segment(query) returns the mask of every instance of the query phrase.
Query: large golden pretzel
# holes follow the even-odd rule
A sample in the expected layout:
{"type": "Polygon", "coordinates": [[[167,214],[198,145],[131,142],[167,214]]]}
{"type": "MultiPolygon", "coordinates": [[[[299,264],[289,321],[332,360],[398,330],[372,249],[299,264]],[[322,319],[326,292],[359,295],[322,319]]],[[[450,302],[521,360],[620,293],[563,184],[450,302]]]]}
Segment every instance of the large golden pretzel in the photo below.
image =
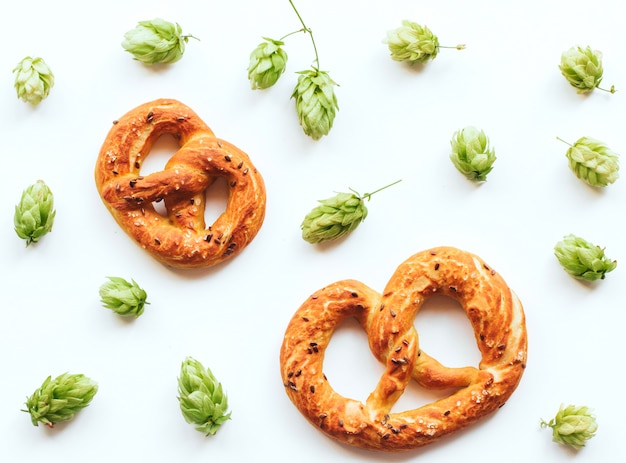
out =
{"type": "Polygon", "coordinates": [[[128,112],[114,123],[101,148],[95,170],[96,185],[104,203],[120,226],[145,249],[164,264],[179,268],[195,268],[215,265],[241,252],[259,232],[265,216],[266,196],[264,182],[246,153],[226,141],[216,138],[213,132],[190,108],[175,100],[160,99],[142,105],[128,112]],[[141,167],[155,141],[164,134],[171,134],[179,141],[180,149],[168,160],[165,170],[141,176],[141,167]],[[228,182],[229,196],[225,210],[212,225],[205,225],[205,191],[219,176],[228,182]],[[154,206],[160,201],[164,202],[168,216],[161,215],[154,206]]]}
{"type": "Polygon", "coordinates": [[[423,446],[461,429],[502,406],[517,387],[525,367],[527,355],[527,335],[522,304],[498,273],[473,254],[450,247],[438,247],[415,254],[399,266],[381,295],[358,281],[346,280],[333,283],[310,296],[295,313],[286,330],[280,353],[281,376],[289,398],[310,422],[333,439],[360,448],[385,451],[403,451],[423,446]],[[478,367],[447,368],[421,350],[413,319],[425,301],[435,295],[450,296],[459,302],[471,323],[482,358],[478,367]],[[367,333],[371,350],[386,368],[377,386],[364,403],[338,394],[332,387],[323,371],[324,354],[335,328],[348,317],[355,317],[367,333]],[[425,388],[436,389],[457,388],[450,396],[410,411],[392,412],[392,408],[402,394],[411,378],[425,388]]]}

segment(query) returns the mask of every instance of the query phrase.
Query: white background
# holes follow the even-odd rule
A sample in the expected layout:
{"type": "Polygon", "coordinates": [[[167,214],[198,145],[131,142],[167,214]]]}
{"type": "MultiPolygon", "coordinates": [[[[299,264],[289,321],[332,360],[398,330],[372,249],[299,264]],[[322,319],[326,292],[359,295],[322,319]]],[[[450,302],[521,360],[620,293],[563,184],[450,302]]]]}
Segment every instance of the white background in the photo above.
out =
{"type": "MultiPolygon", "coordinates": [[[[623,341],[626,246],[624,227],[626,184],[622,179],[600,191],[587,186],[569,171],[561,138],[572,142],[583,136],[597,137],[617,152],[625,152],[626,34],[620,1],[535,1],[372,1],[300,0],[295,3],[317,41],[321,65],[338,83],[339,112],[330,135],[316,142],[302,134],[290,96],[299,72],[308,68],[314,58],[309,37],[301,33],[287,39],[288,69],[275,88],[252,92],[247,77],[248,56],[264,35],[276,38],[301,27],[287,0],[241,1],[140,0],[95,2],[33,0],[1,3],[4,45],[0,61],[0,117],[2,180],[0,187],[0,265],[3,285],[0,312],[0,460],[13,462],[208,461],[403,461],[419,458],[421,462],[619,461],[624,459],[623,341]],[[362,451],[334,443],[306,422],[287,398],[279,375],[278,353],[289,318],[310,293],[338,279],[355,278],[381,291],[397,265],[415,252],[437,245],[452,245],[476,253],[497,269],[524,302],[529,336],[529,364],[519,387],[504,408],[466,431],[420,450],[394,455],[362,451]],[[265,179],[268,200],[265,224],[253,243],[234,260],[207,271],[174,271],[156,262],[124,234],[101,203],[92,178],[96,157],[113,120],[137,105],[160,97],[175,98],[192,107],[219,135],[247,152],[265,179]],[[208,439],[183,420],[176,397],[180,362],[191,355],[210,367],[228,392],[233,418],[208,439]],[[399,178],[402,182],[372,197],[367,218],[350,237],[328,245],[313,246],[300,239],[300,222],[317,201],[344,190],[372,191],[399,178]],[[91,405],[70,421],[55,428],[33,427],[27,414],[20,411],[25,400],[47,376],[68,372],[87,374],[101,386],[91,405]],[[200,40],[190,40],[184,59],[168,67],[147,67],[134,60],[120,45],[124,33],[142,20],[158,17],[177,23],[200,40]],[[13,212],[24,187],[42,178],[55,194],[57,216],[53,231],[28,249],[13,231],[13,212]],[[571,232],[605,248],[608,256],[619,261],[617,269],[597,284],[583,284],[566,275],[552,254],[555,243],[571,232]],[[382,39],[405,18],[429,26],[444,45],[468,44],[465,51],[443,50],[435,60],[420,68],[393,62],[382,39]],[[496,148],[497,160],[485,184],[477,185],[465,179],[449,162],[449,141],[454,131],[468,124],[483,128],[496,148]],[[552,442],[550,430],[539,428],[539,421],[553,417],[562,402],[591,406],[598,417],[599,433],[578,454],[552,442]],[[577,44],[604,52],[605,86],[619,89],[614,95],[598,91],[583,97],[567,84],[558,69],[561,52],[577,44]],[[150,304],[139,319],[124,320],[100,306],[98,289],[108,275],[133,278],[147,291],[150,304]],[[49,97],[35,108],[15,98],[12,69],[26,55],[44,57],[57,78],[49,97]]],[[[337,330],[326,356],[326,374],[338,393],[365,400],[383,370],[368,350],[365,333],[349,322],[337,330]]],[[[462,310],[447,301],[431,301],[415,320],[425,351],[453,366],[478,362],[478,353],[462,310]]],[[[147,161],[144,172],[159,170],[176,147],[170,139],[161,141],[147,161]]],[[[397,409],[413,408],[434,398],[414,388],[402,397],[397,409]]],[[[225,205],[225,187],[212,190],[208,217],[215,217],[225,205]]]]}

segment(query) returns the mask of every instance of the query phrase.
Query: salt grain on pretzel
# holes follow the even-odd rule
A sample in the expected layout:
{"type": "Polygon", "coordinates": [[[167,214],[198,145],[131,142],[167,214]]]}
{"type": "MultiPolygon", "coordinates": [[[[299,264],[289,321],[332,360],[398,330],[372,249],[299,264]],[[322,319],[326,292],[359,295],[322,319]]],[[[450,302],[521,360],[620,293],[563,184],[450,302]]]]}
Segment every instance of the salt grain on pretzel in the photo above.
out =
{"type": "Polygon", "coordinates": [[[501,407],[516,389],[524,370],[527,356],[527,337],[522,304],[500,276],[476,255],[450,247],[440,247],[415,254],[399,266],[381,295],[362,283],[352,280],[338,281],[318,291],[302,304],[287,327],[280,353],[281,374],[287,394],[302,414],[315,426],[335,440],[360,448],[384,451],[403,451],[423,446],[462,429],[501,407]],[[459,302],[471,323],[482,358],[478,367],[449,368],[444,366],[420,348],[414,318],[426,300],[435,295],[449,296],[459,302]],[[324,354],[335,328],[348,317],[355,317],[367,333],[371,351],[386,367],[377,386],[364,403],[338,394],[332,387],[323,371],[324,354]],[[392,412],[393,407],[411,379],[428,389],[455,389],[450,396],[413,410],[392,412]]]}
{"type": "Polygon", "coordinates": [[[178,268],[195,268],[215,265],[241,252],[258,233],[265,217],[266,197],[263,179],[246,154],[235,146],[218,138],[193,110],[176,100],[161,99],[138,106],[115,121],[101,148],[95,170],[96,185],[104,203],[120,226],[145,249],[164,264],[178,268]],[[171,157],[162,171],[143,176],[139,171],[155,140],[166,134],[172,135],[178,140],[179,150],[171,157]],[[204,223],[205,191],[216,178],[224,178],[228,184],[229,196],[225,210],[211,226],[204,223]],[[160,215],[153,204],[164,201],[167,216],[160,215]]]}

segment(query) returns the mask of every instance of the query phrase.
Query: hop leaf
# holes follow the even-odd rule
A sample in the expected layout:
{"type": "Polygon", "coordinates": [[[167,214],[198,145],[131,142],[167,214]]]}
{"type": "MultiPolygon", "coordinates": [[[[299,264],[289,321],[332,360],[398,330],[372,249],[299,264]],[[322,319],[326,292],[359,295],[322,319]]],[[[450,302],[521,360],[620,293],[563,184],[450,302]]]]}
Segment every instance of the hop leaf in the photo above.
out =
{"type": "Polygon", "coordinates": [[[402,20],[402,26],[388,32],[386,42],[391,53],[391,58],[396,61],[407,62],[411,64],[422,63],[435,59],[439,51],[439,41],[437,36],[433,34],[429,28],[408,20],[402,20]]]}
{"type": "Polygon", "coordinates": [[[331,79],[327,72],[316,70],[299,71],[300,75],[291,97],[296,99],[296,111],[301,125],[305,134],[316,140],[329,133],[332,128],[338,106],[334,88],[337,84],[331,79]]]}
{"type": "Polygon", "coordinates": [[[454,133],[451,142],[452,151],[450,155],[450,159],[454,165],[464,176],[473,181],[479,182],[486,181],[487,174],[493,169],[493,165],[496,159],[495,151],[490,145],[490,141],[483,131],[472,126],[468,126],[454,133]]]}
{"type": "Polygon", "coordinates": [[[365,204],[365,199],[370,200],[372,195],[399,182],[399,180],[371,193],[367,193],[362,196],[355,192],[349,193],[343,192],[324,200],[318,200],[320,204],[308,213],[301,224],[302,238],[309,243],[313,244],[336,239],[353,232],[368,215],[368,210],[365,204]]]}
{"type": "Polygon", "coordinates": [[[18,236],[26,241],[27,246],[34,242],[36,242],[43,236],[51,231],[56,213],[54,209],[54,198],[50,189],[43,181],[39,180],[34,184],[28,187],[23,191],[20,202],[15,206],[14,221],[14,227],[18,236]]]}
{"type": "Polygon", "coordinates": [[[575,278],[587,281],[594,281],[605,278],[606,274],[614,270],[617,266],[617,262],[606,257],[604,249],[592,244],[584,239],[571,234],[564,237],[564,239],[556,244],[554,250],[555,255],[565,271],[575,278]]]}
{"type": "Polygon", "coordinates": [[[570,446],[577,450],[585,446],[586,441],[592,438],[595,434],[598,428],[597,422],[589,407],[570,405],[566,407],[562,404],[555,417],[548,422],[541,420],[541,427],[544,428],[548,427],[552,428],[553,437],[553,441],[562,444],[570,446]]]}
{"type": "Polygon", "coordinates": [[[22,411],[30,413],[32,424],[38,426],[39,421],[51,428],[57,423],[69,420],[79,411],[88,406],[98,390],[97,383],[82,374],[75,374],[65,373],[53,379],[50,375],[43,383],[27,400],[25,404],[27,409],[22,411]]]}
{"type": "Polygon", "coordinates": [[[577,177],[592,186],[604,187],[615,182],[619,176],[619,155],[611,150],[602,142],[589,137],[582,137],[569,147],[566,153],[570,168],[577,177]]]}
{"type": "Polygon", "coordinates": [[[123,316],[133,315],[137,317],[143,313],[145,305],[148,304],[147,300],[147,294],[133,279],[131,282],[119,277],[107,277],[109,281],[101,285],[99,292],[103,306],[123,316]]]}
{"type": "Polygon", "coordinates": [[[169,22],[159,18],[145,21],[139,21],[137,26],[133,29],[125,33],[122,45],[124,49],[133,55],[135,59],[145,64],[149,65],[160,63],[170,64],[178,61],[182,58],[185,51],[186,43],[191,35],[182,35],[182,27],[177,23],[169,22]]]}
{"type": "Polygon", "coordinates": [[[274,85],[285,70],[288,58],[287,54],[282,47],[284,42],[268,38],[264,38],[265,41],[261,43],[251,52],[250,61],[248,68],[248,77],[251,83],[252,89],[265,89],[274,85]]]}
{"type": "Polygon", "coordinates": [[[18,98],[35,106],[48,96],[51,89],[54,85],[54,75],[49,67],[42,58],[38,57],[33,58],[28,56],[19,62],[13,70],[15,77],[15,81],[14,85],[18,98]]]}
{"type": "Polygon", "coordinates": [[[195,429],[208,435],[214,435],[223,423],[231,418],[231,414],[228,410],[228,402],[226,393],[209,368],[205,368],[200,362],[188,356],[183,362],[178,380],[179,402],[181,411],[186,422],[195,425],[195,429]]]}
{"type": "MultiPolygon", "coordinates": [[[[588,45],[585,49],[579,46],[575,46],[562,53],[559,68],[562,74],[570,85],[577,89],[577,93],[586,93],[590,92],[596,88],[603,90],[599,86],[603,78],[602,52],[593,50],[588,45]]],[[[608,91],[613,94],[615,90],[613,86],[608,91]]]]}

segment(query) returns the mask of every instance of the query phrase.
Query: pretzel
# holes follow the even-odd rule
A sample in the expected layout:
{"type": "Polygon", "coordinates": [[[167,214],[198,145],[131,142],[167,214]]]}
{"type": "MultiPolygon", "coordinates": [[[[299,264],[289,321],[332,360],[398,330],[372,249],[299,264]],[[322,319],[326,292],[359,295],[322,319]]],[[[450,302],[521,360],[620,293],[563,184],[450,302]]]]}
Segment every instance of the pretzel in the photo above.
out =
{"type": "Polygon", "coordinates": [[[176,100],[160,99],[136,107],[114,122],[100,150],[95,169],[96,184],[102,200],[117,222],[136,242],[161,262],[174,268],[195,268],[213,266],[240,253],[256,236],[264,220],[266,197],[263,179],[246,154],[232,144],[217,138],[209,127],[188,107],[176,100]],[[179,149],[168,161],[164,170],[144,176],[139,171],[154,142],[164,134],[172,134],[179,141],[179,149]],[[209,227],[204,223],[205,191],[219,176],[227,180],[229,195],[225,211],[209,227]],[[161,215],[155,208],[155,204],[163,200],[168,216],[161,215]]]}
{"type": "Polygon", "coordinates": [[[517,387],[525,367],[527,355],[527,337],[522,304],[500,276],[476,255],[450,247],[438,247],[415,254],[399,266],[381,294],[356,280],[338,281],[314,293],[301,306],[288,324],[280,352],[281,374],[287,395],[309,422],[335,440],[363,449],[383,451],[404,451],[424,446],[467,426],[501,407],[517,387]],[[425,301],[436,295],[445,295],[457,300],[465,311],[474,331],[477,344],[482,357],[478,367],[451,368],[444,366],[420,348],[413,320],[425,301]],[[341,395],[334,390],[323,372],[324,355],[334,330],[341,322],[353,316],[367,333],[371,352],[386,366],[379,382],[364,403],[341,395]],[[427,389],[455,389],[450,396],[412,410],[392,412],[392,408],[402,394],[411,378],[427,389]]]}

